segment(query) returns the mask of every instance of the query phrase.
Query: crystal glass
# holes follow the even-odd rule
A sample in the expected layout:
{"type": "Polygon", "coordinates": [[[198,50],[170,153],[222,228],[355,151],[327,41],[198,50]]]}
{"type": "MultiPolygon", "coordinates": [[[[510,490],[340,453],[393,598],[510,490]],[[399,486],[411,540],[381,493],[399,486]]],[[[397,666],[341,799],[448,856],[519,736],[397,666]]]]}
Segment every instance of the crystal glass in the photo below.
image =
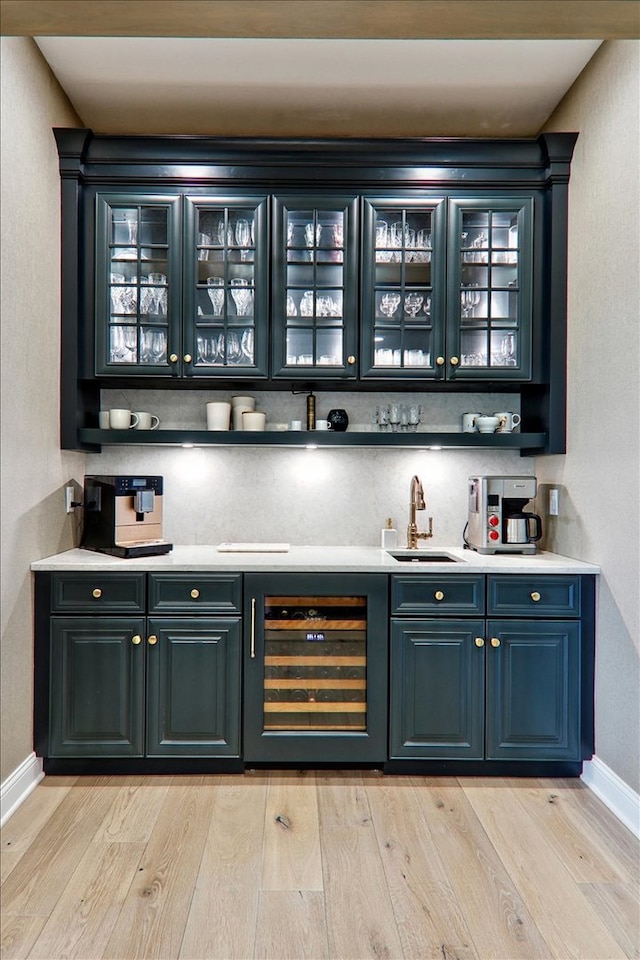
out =
{"type": "Polygon", "coordinates": [[[423,295],[415,293],[410,293],[405,296],[404,303],[404,312],[412,319],[414,319],[420,310],[424,301],[423,295]]]}
{"type": "Polygon", "coordinates": [[[396,313],[401,300],[400,294],[387,292],[382,295],[380,301],[380,310],[383,315],[389,319],[396,313]]]}
{"type": "Polygon", "coordinates": [[[225,300],[224,279],[220,277],[207,277],[207,292],[211,302],[214,316],[218,317],[222,315],[225,300]]]}
{"type": "Polygon", "coordinates": [[[300,302],[300,315],[304,317],[312,317],[314,313],[314,295],[312,291],[306,291],[303,295],[300,302]]]}
{"type": "Polygon", "coordinates": [[[235,305],[237,316],[242,317],[251,315],[253,307],[253,292],[250,288],[248,280],[243,278],[233,278],[231,281],[231,295],[235,305]]]}

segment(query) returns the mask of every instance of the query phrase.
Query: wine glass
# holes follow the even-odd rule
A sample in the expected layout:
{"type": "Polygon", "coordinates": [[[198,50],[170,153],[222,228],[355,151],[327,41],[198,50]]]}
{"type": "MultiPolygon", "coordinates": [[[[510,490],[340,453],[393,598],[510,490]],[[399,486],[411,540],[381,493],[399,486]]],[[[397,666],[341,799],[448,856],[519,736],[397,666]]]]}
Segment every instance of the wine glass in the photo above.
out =
{"type": "Polygon", "coordinates": [[[236,243],[241,249],[241,260],[246,261],[250,255],[250,250],[246,248],[251,246],[251,231],[249,221],[243,218],[242,218],[237,220],[235,231],[235,239],[236,243]]]}
{"type": "Polygon", "coordinates": [[[516,338],[514,334],[508,334],[503,337],[501,343],[500,352],[503,363],[508,366],[516,365],[516,360],[515,356],[516,350],[516,338]]]}
{"type": "Polygon", "coordinates": [[[235,305],[237,316],[242,317],[249,315],[252,311],[253,303],[253,293],[249,286],[249,280],[242,278],[233,278],[231,281],[231,295],[235,305]]]}
{"type": "Polygon", "coordinates": [[[401,299],[400,294],[387,292],[382,295],[380,301],[380,310],[383,315],[389,319],[395,314],[400,303],[401,299]]]}
{"type": "Polygon", "coordinates": [[[424,300],[424,296],[416,293],[410,293],[405,296],[404,303],[404,312],[412,319],[414,319],[421,308],[424,300]]]}
{"type": "Polygon", "coordinates": [[[213,315],[217,317],[221,316],[223,310],[225,298],[224,281],[223,277],[207,277],[207,292],[213,308],[213,315]]]}
{"type": "Polygon", "coordinates": [[[312,317],[314,312],[314,295],[312,291],[306,291],[303,295],[300,302],[300,315],[304,317],[312,317]]]}
{"type": "Polygon", "coordinates": [[[294,298],[288,294],[286,302],[286,313],[287,317],[293,317],[297,316],[297,310],[294,298]]]}

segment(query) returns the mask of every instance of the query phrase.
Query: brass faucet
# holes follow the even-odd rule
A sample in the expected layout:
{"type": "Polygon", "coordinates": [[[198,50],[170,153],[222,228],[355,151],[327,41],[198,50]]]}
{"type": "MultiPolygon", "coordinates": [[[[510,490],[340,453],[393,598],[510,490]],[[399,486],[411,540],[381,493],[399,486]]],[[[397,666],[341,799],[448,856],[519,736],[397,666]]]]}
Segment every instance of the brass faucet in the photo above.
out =
{"type": "Polygon", "coordinates": [[[410,509],[409,522],[407,530],[407,549],[417,549],[419,539],[427,539],[433,537],[433,518],[429,516],[429,525],[428,532],[419,532],[416,521],[416,511],[420,511],[425,510],[425,504],[423,488],[420,479],[415,475],[411,479],[410,494],[410,509]]]}

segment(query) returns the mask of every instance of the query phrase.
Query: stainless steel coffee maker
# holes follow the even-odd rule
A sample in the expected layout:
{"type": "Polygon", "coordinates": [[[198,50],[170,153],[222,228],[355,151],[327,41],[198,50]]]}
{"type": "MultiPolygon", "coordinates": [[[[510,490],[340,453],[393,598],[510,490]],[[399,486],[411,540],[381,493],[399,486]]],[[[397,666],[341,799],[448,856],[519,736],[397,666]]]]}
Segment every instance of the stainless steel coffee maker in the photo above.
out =
{"type": "Polygon", "coordinates": [[[469,498],[468,521],[464,537],[465,545],[483,554],[511,553],[532,554],[537,550],[536,544],[542,538],[542,522],[539,516],[523,509],[537,494],[536,477],[502,476],[477,476],[469,478],[469,498]]]}
{"type": "Polygon", "coordinates": [[[94,475],[84,477],[84,522],[81,547],[124,558],[129,558],[165,554],[172,550],[172,544],[162,539],[163,507],[163,478],[159,476],[118,476],[94,475]]]}

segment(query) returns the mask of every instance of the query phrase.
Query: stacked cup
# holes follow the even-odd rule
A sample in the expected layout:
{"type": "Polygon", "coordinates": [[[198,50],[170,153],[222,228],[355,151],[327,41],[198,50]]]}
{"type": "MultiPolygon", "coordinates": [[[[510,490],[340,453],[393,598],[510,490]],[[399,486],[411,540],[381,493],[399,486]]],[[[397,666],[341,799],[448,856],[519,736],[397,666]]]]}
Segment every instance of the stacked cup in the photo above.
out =
{"type": "Polygon", "coordinates": [[[252,413],[255,411],[256,401],[254,397],[248,396],[235,396],[231,398],[231,404],[232,426],[234,430],[245,430],[243,413],[252,413]]]}

